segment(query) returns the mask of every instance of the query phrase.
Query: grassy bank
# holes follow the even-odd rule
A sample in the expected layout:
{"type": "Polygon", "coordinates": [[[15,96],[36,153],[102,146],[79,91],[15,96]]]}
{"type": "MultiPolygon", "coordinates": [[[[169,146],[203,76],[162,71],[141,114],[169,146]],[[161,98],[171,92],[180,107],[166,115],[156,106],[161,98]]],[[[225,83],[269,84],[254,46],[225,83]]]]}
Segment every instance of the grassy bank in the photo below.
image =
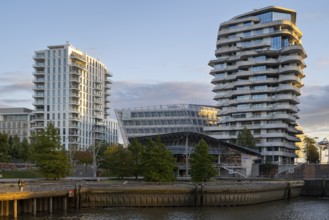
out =
{"type": "Polygon", "coordinates": [[[17,171],[0,171],[0,177],[2,174],[2,178],[40,178],[42,177],[40,173],[38,171],[34,170],[27,170],[21,171],[15,170],[17,171]]]}

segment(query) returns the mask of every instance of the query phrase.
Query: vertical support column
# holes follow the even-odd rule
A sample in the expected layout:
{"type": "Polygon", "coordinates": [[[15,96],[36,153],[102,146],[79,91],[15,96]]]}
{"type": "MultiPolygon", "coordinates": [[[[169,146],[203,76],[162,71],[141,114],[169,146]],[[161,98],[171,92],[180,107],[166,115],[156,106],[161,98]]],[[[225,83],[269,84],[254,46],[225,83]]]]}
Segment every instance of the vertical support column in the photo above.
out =
{"type": "Polygon", "coordinates": [[[49,199],[49,213],[52,213],[53,207],[53,199],[51,196],[49,199]]]}
{"type": "Polygon", "coordinates": [[[9,216],[9,201],[4,201],[5,205],[4,203],[5,207],[4,217],[5,216],[9,216]]]}
{"type": "Polygon", "coordinates": [[[0,216],[3,216],[4,212],[4,201],[0,201],[1,205],[0,214],[0,216]]]}
{"type": "Polygon", "coordinates": [[[67,209],[67,197],[65,197],[67,196],[63,197],[63,210],[66,211],[67,209]]]}
{"type": "Polygon", "coordinates": [[[33,201],[33,215],[36,216],[37,210],[37,198],[34,198],[33,201]]]}
{"type": "Polygon", "coordinates": [[[13,212],[14,218],[17,218],[17,200],[14,200],[13,203],[13,212]]]}

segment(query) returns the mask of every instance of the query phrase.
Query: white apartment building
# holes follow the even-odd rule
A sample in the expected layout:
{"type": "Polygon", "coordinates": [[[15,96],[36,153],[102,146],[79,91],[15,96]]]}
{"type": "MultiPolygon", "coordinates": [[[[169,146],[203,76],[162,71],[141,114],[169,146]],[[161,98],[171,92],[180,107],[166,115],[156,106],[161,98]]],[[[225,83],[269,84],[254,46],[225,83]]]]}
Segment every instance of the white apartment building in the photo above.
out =
{"type": "Polygon", "coordinates": [[[34,92],[33,96],[34,100],[33,105],[35,106],[34,115],[32,122],[32,132],[46,127],[48,123],[52,123],[59,129],[62,143],[68,150],[85,149],[94,144],[105,141],[117,143],[117,140],[111,139],[109,133],[117,133],[117,131],[111,131],[111,129],[118,129],[115,121],[108,119],[109,113],[111,79],[112,75],[104,64],[97,59],[88,55],[70,44],[67,43],[62,45],[58,45],[48,46],[48,49],[35,51],[34,58],[34,73],[33,88],[34,92]]]}
{"type": "Polygon", "coordinates": [[[303,84],[301,80],[304,76],[303,70],[306,66],[304,62],[306,55],[301,42],[302,33],[296,25],[296,11],[280,7],[271,6],[239,15],[221,24],[219,28],[215,53],[216,59],[210,61],[209,65],[213,67],[210,74],[214,76],[212,82],[214,86],[213,90],[219,111],[219,126],[206,128],[207,134],[225,141],[235,143],[238,133],[245,127],[252,131],[253,135],[258,141],[257,145],[262,156],[263,162],[272,162],[280,164],[291,164],[297,156],[294,151],[298,149],[295,143],[301,141],[296,135],[302,133],[296,128],[299,109],[299,98],[303,84]]]}

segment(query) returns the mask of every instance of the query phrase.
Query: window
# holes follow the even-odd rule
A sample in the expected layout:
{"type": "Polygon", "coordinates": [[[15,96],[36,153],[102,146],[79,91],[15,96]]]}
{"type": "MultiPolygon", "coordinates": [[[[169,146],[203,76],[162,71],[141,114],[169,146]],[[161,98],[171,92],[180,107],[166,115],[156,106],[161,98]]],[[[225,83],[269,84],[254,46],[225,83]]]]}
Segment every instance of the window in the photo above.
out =
{"type": "Polygon", "coordinates": [[[256,72],[261,71],[265,71],[266,70],[266,66],[254,66],[253,68],[252,66],[252,71],[256,72]]]}
{"type": "Polygon", "coordinates": [[[222,74],[216,74],[215,77],[217,79],[221,79],[225,78],[226,74],[224,73],[220,73],[222,74]]]}
{"type": "Polygon", "coordinates": [[[256,90],[266,90],[267,89],[267,85],[262,85],[260,86],[254,86],[253,89],[256,90]]]}
{"type": "Polygon", "coordinates": [[[255,61],[265,61],[266,60],[266,56],[257,56],[253,58],[255,61]]]}
{"type": "Polygon", "coordinates": [[[243,32],[243,36],[246,37],[252,36],[251,35],[251,31],[247,31],[249,32],[243,32]]]}
{"type": "Polygon", "coordinates": [[[241,109],[245,109],[249,107],[249,104],[240,104],[236,106],[238,107],[236,108],[241,109]]]}
{"type": "Polygon", "coordinates": [[[291,21],[291,14],[276,12],[267,12],[262,14],[261,14],[257,16],[260,20],[260,23],[265,23],[278,20],[287,20],[291,21]]]}
{"type": "Polygon", "coordinates": [[[237,28],[237,25],[235,24],[233,25],[231,25],[227,28],[229,29],[233,29],[237,28]]]}
{"type": "Polygon", "coordinates": [[[237,98],[235,99],[240,100],[246,100],[250,97],[247,95],[240,95],[242,96],[237,96],[237,98]]]}
{"type": "Polygon", "coordinates": [[[226,66],[225,62],[224,64],[216,64],[214,67],[214,69],[219,70],[224,69],[226,66]]]}
{"type": "Polygon", "coordinates": [[[266,75],[262,75],[260,76],[253,76],[252,79],[254,81],[259,81],[266,80],[267,76],[266,78],[266,75]]]}
{"type": "Polygon", "coordinates": [[[252,99],[263,99],[267,98],[267,94],[254,94],[256,95],[252,95],[252,99]]]}
{"type": "Polygon", "coordinates": [[[232,114],[232,118],[246,118],[246,114],[244,113],[234,113],[236,114],[232,114]]]}
{"type": "Polygon", "coordinates": [[[256,29],[258,30],[254,30],[254,35],[260,35],[264,33],[264,30],[262,29],[256,29]]]}

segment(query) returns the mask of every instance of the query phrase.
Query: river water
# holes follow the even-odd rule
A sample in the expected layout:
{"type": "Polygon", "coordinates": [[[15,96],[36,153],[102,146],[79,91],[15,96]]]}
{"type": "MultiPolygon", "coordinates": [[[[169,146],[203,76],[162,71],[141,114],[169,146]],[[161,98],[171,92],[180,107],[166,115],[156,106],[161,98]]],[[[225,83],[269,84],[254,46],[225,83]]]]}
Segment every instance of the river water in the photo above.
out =
{"type": "Polygon", "coordinates": [[[19,219],[35,220],[48,219],[97,220],[105,220],[109,219],[116,220],[125,220],[132,219],[137,220],[141,219],[150,220],[205,220],[210,220],[215,219],[222,220],[234,220],[236,219],[251,220],[322,220],[329,219],[329,199],[317,198],[305,198],[301,197],[288,200],[284,200],[248,206],[230,207],[198,208],[90,208],[77,211],[70,210],[65,213],[60,212],[56,212],[50,215],[46,214],[38,213],[37,217],[33,217],[29,215],[21,215],[19,219]]]}

